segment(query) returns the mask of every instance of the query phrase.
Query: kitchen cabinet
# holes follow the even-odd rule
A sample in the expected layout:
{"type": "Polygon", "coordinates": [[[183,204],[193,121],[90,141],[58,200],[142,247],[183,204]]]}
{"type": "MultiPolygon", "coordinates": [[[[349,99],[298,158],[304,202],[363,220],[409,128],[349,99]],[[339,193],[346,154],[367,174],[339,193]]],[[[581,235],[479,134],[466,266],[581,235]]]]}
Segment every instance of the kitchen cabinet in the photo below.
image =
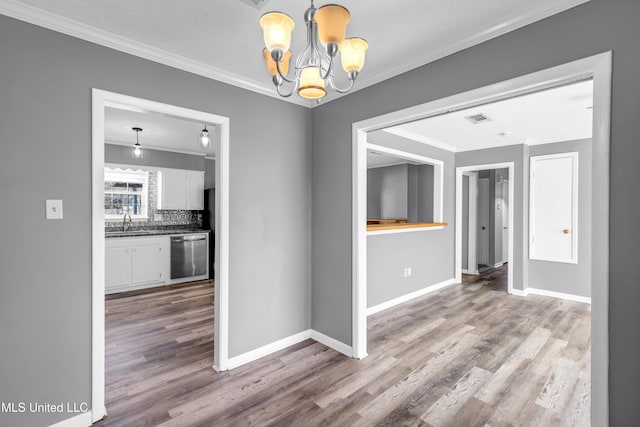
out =
{"type": "Polygon", "coordinates": [[[105,250],[106,259],[105,266],[105,287],[106,293],[111,293],[160,285],[165,284],[169,277],[169,239],[166,235],[161,237],[121,238],[107,239],[105,250]]]}
{"type": "Polygon", "coordinates": [[[158,171],[158,209],[185,210],[204,210],[204,172],[200,171],[193,171],[174,169],[163,169],[158,171]]]}
{"type": "Polygon", "coordinates": [[[131,283],[131,248],[127,245],[124,246],[120,245],[113,247],[106,246],[105,250],[106,262],[106,267],[105,286],[107,289],[120,287],[128,285],[131,283]]]}
{"type": "Polygon", "coordinates": [[[187,171],[187,209],[192,210],[204,210],[204,187],[205,181],[204,172],[196,171],[187,171]]]}

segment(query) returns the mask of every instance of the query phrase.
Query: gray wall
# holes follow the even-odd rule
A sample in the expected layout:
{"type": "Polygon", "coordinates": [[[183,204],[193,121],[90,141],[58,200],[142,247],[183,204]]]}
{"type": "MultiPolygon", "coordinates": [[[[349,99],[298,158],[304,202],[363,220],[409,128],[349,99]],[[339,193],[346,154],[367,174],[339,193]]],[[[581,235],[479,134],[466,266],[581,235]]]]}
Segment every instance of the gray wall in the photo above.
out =
{"type": "MultiPolygon", "coordinates": [[[[613,50],[610,209],[609,351],[610,421],[613,426],[638,425],[640,421],[637,403],[640,398],[640,345],[634,325],[640,324],[640,310],[636,309],[640,296],[640,288],[637,284],[635,268],[640,229],[637,225],[637,213],[640,208],[640,195],[634,182],[640,150],[637,140],[640,130],[637,114],[640,109],[640,88],[638,84],[640,25],[640,3],[636,0],[593,0],[587,3],[429,64],[313,109],[313,201],[312,260],[313,328],[347,344],[351,343],[351,297],[352,293],[351,248],[351,207],[352,123],[541,70],[606,51],[613,50]]],[[[516,195],[526,191],[517,175],[516,195]]],[[[528,267],[523,265],[524,254],[520,253],[517,261],[524,272],[528,267]]],[[[600,354],[605,349],[593,348],[600,354]]],[[[529,208],[525,199],[524,210],[529,208]]]]}
{"type": "Polygon", "coordinates": [[[432,165],[399,164],[390,166],[368,168],[367,173],[367,218],[405,219],[409,222],[429,222],[433,221],[434,169],[432,165]]]}
{"type": "Polygon", "coordinates": [[[215,159],[205,159],[205,189],[215,189],[215,159]]]}
{"type": "Polygon", "coordinates": [[[368,180],[367,185],[368,194],[372,195],[371,200],[368,199],[368,211],[367,216],[371,218],[400,219],[407,219],[408,213],[408,164],[401,164],[390,166],[367,169],[368,180]],[[380,203],[376,207],[376,202],[380,203]],[[369,215],[369,206],[371,210],[369,215]]]}
{"type": "Polygon", "coordinates": [[[417,206],[416,221],[421,222],[433,222],[434,218],[433,212],[434,206],[434,178],[435,168],[431,165],[412,165],[409,170],[417,170],[417,184],[416,195],[417,206]]]}
{"type": "Polygon", "coordinates": [[[372,168],[367,170],[367,218],[381,218],[382,212],[381,206],[382,194],[381,187],[382,189],[382,171],[378,171],[379,168],[372,168]]]}
{"type": "Polygon", "coordinates": [[[529,260],[529,287],[588,297],[591,297],[591,255],[592,239],[591,235],[592,217],[591,207],[592,203],[592,144],[590,139],[550,144],[530,146],[530,156],[571,152],[579,152],[578,169],[579,174],[578,187],[578,264],[572,264],[533,260],[529,260]]]}
{"type": "Polygon", "coordinates": [[[454,277],[454,212],[455,208],[454,187],[455,178],[454,163],[454,153],[426,145],[384,132],[373,132],[368,135],[369,142],[436,159],[443,161],[444,187],[444,221],[450,223],[445,229],[381,235],[368,235],[367,240],[367,307],[373,306],[441,282],[454,277]],[[411,266],[412,274],[408,277],[403,277],[403,269],[411,266]],[[442,254],[451,254],[443,259],[442,254]]]}
{"type": "MultiPolygon", "coordinates": [[[[90,402],[91,394],[91,88],[98,88],[230,117],[230,290],[229,325],[230,353],[231,357],[310,328],[311,112],[307,109],[20,22],[0,15],[0,181],[2,255],[0,259],[0,334],[2,338],[2,355],[0,359],[0,401],[90,402]],[[64,220],[50,221],[44,220],[44,199],[64,199],[64,220]],[[269,128],[287,129],[285,133],[264,133],[269,128]],[[41,132],[34,138],[34,127],[41,132]]],[[[48,425],[72,414],[0,414],[0,415],[0,425],[23,426],[48,425]]]]}
{"type": "Polygon", "coordinates": [[[200,171],[205,171],[205,160],[204,156],[200,156],[159,150],[144,148],[143,154],[143,158],[139,159],[131,157],[131,147],[112,144],[105,144],[105,163],[110,163],[130,165],[171,168],[200,171]]]}

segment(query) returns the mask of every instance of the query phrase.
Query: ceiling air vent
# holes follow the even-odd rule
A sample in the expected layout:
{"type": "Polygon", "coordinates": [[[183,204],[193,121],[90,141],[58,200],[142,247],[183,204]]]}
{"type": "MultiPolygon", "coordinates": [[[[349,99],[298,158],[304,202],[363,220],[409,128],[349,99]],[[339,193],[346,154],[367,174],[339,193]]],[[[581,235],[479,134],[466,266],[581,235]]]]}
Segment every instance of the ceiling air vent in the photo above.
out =
{"type": "Polygon", "coordinates": [[[239,0],[242,1],[244,3],[254,7],[257,9],[261,9],[270,1],[268,0],[239,0]]]}
{"type": "Polygon", "coordinates": [[[479,124],[484,123],[491,121],[491,119],[485,115],[481,113],[465,117],[466,119],[475,124],[479,124]]]}

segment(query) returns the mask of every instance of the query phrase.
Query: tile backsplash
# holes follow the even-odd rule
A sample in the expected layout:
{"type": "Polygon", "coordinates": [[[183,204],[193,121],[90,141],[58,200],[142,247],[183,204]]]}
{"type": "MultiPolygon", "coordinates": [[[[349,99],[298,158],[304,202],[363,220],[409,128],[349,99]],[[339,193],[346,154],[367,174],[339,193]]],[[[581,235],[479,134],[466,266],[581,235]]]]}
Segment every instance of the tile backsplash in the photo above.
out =
{"type": "MultiPolygon", "coordinates": [[[[148,177],[148,220],[144,221],[135,220],[131,224],[130,230],[143,229],[162,229],[167,228],[176,229],[191,229],[202,228],[202,211],[180,210],[162,210],[156,209],[157,205],[157,185],[158,175],[157,171],[150,171],[148,177]]],[[[123,224],[122,218],[117,220],[105,220],[105,231],[115,231],[121,229],[123,224]]]]}

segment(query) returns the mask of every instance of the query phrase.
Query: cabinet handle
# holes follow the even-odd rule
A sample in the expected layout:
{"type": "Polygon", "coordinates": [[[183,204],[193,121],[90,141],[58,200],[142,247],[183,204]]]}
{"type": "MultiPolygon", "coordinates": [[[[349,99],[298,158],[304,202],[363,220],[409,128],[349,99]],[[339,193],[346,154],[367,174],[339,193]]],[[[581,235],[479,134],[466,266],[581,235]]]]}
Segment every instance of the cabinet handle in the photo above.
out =
{"type": "Polygon", "coordinates": [[[563,234],[569,234],[570,230],[569,232],[569,229],[564,229],[563,232],[563,234]]]}

